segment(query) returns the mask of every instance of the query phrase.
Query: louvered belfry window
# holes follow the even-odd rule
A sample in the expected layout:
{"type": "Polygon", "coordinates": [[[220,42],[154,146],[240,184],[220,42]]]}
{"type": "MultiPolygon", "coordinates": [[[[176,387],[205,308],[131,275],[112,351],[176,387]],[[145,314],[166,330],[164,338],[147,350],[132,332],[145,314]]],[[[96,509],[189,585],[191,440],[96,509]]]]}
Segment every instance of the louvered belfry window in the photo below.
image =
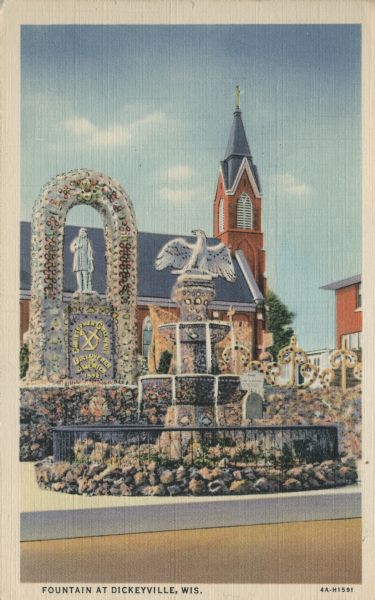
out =
{"type": "Polygon", "coordinates": [[[253,229],[253,206],[250,198],[246,193],[242,193],[237,203],[237,228],[244,229],[253,229]]]}
{"type": "Polygon", "coordinates": [[[223,198],[221,198],[219,204],[219,231],[220,233],[224,231],[224,202],[223,198]]]}

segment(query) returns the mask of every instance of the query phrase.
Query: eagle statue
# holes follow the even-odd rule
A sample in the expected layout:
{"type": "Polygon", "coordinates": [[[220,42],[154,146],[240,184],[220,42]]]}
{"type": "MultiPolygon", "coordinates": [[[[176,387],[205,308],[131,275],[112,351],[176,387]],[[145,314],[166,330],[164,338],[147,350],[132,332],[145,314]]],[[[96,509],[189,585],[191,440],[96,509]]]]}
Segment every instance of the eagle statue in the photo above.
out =
{"type": "Polygon", "coordinates": [[[165,244],[159,253],[155,261],[155,266],[157,270],[162,270],[168,267],[176,269],[172,273],[180,274],[185,273],[194,273],[202,275],[209,275],[213,277],[222,277],[230,282],[234,282],[236,278],[235,272],[229,249],[222,243],[212,246],[207,246],[207,237],[203,230],[198,229],[191,232],[197,237],[196,243],[192,244],[182,238],[176,238],[165,244]]]}

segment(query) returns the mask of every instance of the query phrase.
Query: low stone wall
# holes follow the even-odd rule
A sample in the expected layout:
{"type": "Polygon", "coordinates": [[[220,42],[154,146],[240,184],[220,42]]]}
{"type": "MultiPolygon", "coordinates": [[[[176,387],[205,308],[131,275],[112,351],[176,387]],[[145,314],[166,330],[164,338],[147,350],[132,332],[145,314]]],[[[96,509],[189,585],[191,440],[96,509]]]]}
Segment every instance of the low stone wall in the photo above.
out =
{"type": "Polygon", "coordinates": [[[58,425],[93,423],[138,423],[137,391],[136,387],[119,384],[108,385],[88,383],[83,384],[36,386],[22,386],[20,392],[21,397],[20,418],[20,461],[36,461],[52,454],[52,429],[58,425]]]}
{"type": "Polygon", "coordinates": [[[257,494],[314,490],[344,486],[355,483],[358,479],[354,460],[330,461],[295,466],[286,470],[256,466],[232,466],[225,458],[214,468],[183,465],[162,466],[153,461],[143,466],[100,464],[85,464],[53,463],[48,458],[35,466],[38,485],[42,489],[89,496],[187,496],[234,495],[257,494]]]}
{"type": "MultiPolygon", "coordinates": [[[[163,425],[172,402],[172,377],[167,375],[142,380],[143,398],[141,418],[138,422],[138,392],[136,388],[118,384],[112,385],[84,384],[37,386],[22,386],[21,391],[21,424],[20,459],[34,461],[52,454],[52,439],[51,430],[54,426],[87,423],[106,423],[163,425]]],[[[350,389],[344,394],[339,390],[301,390],[265,387],[265,411],[262,419],[252,419],[251,425],[326,425],[339,424],[342,433],[340,448],[340,452],[360,457],[361,451],[361,393],[358,388],[350,389]]],[[[234,378],[219,377],[217,417],[220,425],[240,425],[242,418],[242,392],[234,378]],[[226,402],[225,385],[230,385],[230,392],[236,401],[226,402]]],[[[203,420],[208,412],[213,420],[213,400],[209,392],[201,386],[201,393],[210,400],[191,425],[206,425],[203,420]]],[[[168,424],[176,425],[175,421],[169,422],[167,417],[168,424]]],[[[183,417],[181,404],[180,422],[183,417]]],[[[194,383],[200,383],[200,377],[194,383]]]]}
{"type": "Polygon", "coordinates": [[[340,438],[340,452],[352,455],[358,458],[361,454],[361,391],[359,387],[349,389],[344,393],[337,388],[323,389],[306,389],[306,390],[265,386],[265,411],[263,420],[254,420],[252,424],[283,425],[326,425],[339,424],[341,433],[340,438]]]}

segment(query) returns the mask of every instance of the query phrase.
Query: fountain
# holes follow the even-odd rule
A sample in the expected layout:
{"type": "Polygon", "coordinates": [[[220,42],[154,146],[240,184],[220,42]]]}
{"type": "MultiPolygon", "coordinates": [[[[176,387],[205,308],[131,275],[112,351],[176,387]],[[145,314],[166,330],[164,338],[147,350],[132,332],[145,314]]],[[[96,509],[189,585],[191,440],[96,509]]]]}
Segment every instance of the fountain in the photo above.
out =
{"type": "MultiPolygon", "coordinates": [[[[58,426],[53,431],[54,462],[47,466],[44,462],[36,466],[39,486],[49,489],[49,480],[56,482],[56,462],[81,463],[85,476],[71,474],[68,481],[57,481],[58,488],[76,493],[127,495],[168,495],[242,494],[301,490],[302,483],[289,476],[287,469],[294,465],[302,471],[301,462],[307,464],[338,460],[338,432],[336,426],[270,426],[264,423],[249,426],[246,422],[247,416],[245,395],[254,383],[249,372],[245,378],[234,374],[221,373],[214,347],[230,333],[232,324],[208,319],[208,308],[215,296],[214,280],[217,275],[233,281],[234,271],[228,249],[222,243],[207,249],[204,232],[197,232],[197,242],[194,246],[181,239],[173,240],[163,247],[156,260],[156,268],[176,267],[178,276],[172,291],[172,298],[179,308],[179,321],[159,324],[159,334],[174,342],[174,357],[169,374],[141,376],[138,381],[138,423],[95,423],[58,426]],[[223,460],[230,483],[219,477],[223,460]],[[265,476],[270,467],[277,478],[265,476]],[[46,483],[45,468],[52,473],[46,483]],[[218,478],[206,483],[204,478],[213,476],[218,478]],[[134,469],[134,478],[128,474],[134,469]]],[[[261,405],[252,407],[253,418],[262,418],[262,398],[258,395],[261,405]]],[[[357,479],[350,466],[344,466],[349,479],[342,478],[343,484],[357,479]]],[[[312,486],[322,486],[314,476],[312,486]]]]}
{"type": "Polygon", "coordinates": [[[228,248],[222,243],[207,248],[205,233],[197,229],[197,244],[191,244],[180,238],[171,241],[162,248],[156,260],[156,268],[177,267],[179,276],[172,291],[172,299],[179,307],[180,317],[178,322],[166,323],[159,326],[160,335],[173,340],[175,347],[174,372],[164,376],[146,375],[139,379],[139,412],[141,419],[146,413],[149,402],[148,391],[150,385],[156,394],[162,389],[168,398],[164,425],[170,427],[213,427],[223,425],[241,425],[242,415],[242,398],[246,392],[241,389],[240,378],[236,375],[220,374],[220,369],[216,359],[215,348],[216,344],[225,338],[231,329],[230,323],[208,319],[208,307],[215,297],[214,279],[219,275],[232,282],[235,277],[233,266],[228,248]]]}

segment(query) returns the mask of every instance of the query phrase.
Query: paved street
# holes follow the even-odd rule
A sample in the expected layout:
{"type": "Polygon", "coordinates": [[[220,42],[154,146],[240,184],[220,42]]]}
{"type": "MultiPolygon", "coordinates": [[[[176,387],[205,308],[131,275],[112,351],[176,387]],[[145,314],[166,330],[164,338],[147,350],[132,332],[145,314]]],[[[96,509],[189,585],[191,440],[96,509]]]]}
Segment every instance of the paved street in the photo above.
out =
{"type": "Polygon", "coordinates": [[[142,583],[151,582],[218,583],[359,583],[361,578],[361,519],[347,519],[341,520],[321,521],[163,532],[59,540],[39,542],[25,542],[21,544],[21,582],[83,582],[142,583]]]}

